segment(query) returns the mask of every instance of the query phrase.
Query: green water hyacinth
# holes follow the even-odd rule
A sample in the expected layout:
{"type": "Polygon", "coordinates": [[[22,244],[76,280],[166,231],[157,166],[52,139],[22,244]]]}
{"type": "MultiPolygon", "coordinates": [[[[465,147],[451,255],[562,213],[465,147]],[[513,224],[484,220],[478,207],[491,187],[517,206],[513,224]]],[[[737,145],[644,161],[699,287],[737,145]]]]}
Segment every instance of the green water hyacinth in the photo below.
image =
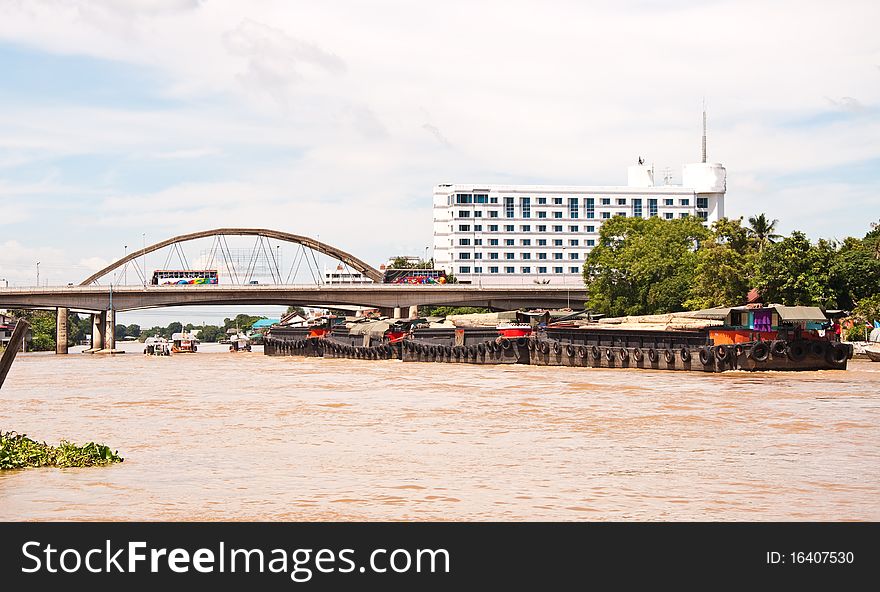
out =
{"type": "Polygon", "coordinates": [[[0,470],[34,467],[81,467],[102,466],[124,461],[122,457],[118,455],[118,451],[112,451],[108,446],[91,442],[82,446],[78,446],[68,441],[61,441],[58,446],[53,446],[44,442],[40,443],[29,438],[24,434],[19,434],[15,432],[4,432],[0,429],[0,470]]]}

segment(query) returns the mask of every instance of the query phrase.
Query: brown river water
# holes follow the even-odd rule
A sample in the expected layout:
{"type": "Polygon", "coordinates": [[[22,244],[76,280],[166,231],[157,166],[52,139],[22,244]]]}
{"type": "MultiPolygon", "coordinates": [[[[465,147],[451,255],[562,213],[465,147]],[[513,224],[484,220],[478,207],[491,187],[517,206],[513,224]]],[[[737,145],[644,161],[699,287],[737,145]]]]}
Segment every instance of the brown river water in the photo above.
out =
{"type": "Polygon", "coordinates": [[[25,354],[18,357],[0,395],[0,430],[23,432],[38,440],[102,441],[119,450],[126,462],[111,467],[83,469],[36,469],[0,472],[0,520],[715,520],[880,520],[880,363],[853,360],[848,371],[706,374],[656,371],[441,364],[299,358],[227,353],[220,348],[164,358],[140,356],[140,345],[129,344],[130,354],[110,358],[86,355],[25,354]]]}

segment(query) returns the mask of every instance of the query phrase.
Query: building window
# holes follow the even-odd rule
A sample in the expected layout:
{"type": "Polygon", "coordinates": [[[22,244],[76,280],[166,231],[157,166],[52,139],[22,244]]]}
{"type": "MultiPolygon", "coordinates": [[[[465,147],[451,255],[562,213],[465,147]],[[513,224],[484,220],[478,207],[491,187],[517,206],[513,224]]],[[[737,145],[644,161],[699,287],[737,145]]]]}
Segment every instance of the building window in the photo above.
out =
{"type": "Polygon", "coordinates": [[[547,230],[547,226],[545,225],[538,225],[537,227],[537,231],[540,232],[546,232],[547,230]]]}
{"type": "Polygon", "coordinates": [[[470,267],[468,266],[463,266],[459,267],[459,273],[464,274],[469,274],[470,272],[470,267]]]}
{"type": "Polygon", "coordinates": [[[489,255],[490,260],[498,260],[499,258],[499,254],[496,252],[490,252],[489,255]]]}
{"type": "Polygon", "coordinates": [[[538,197],[537,200],[537,204],[540,205],[546,205],[547,201],[547,198],[545,197],[538,197]]]}
{"type": "Polygon", "coordinates": [[[617,198],[617,205],[626,205],[626,198],[617,198]]]}
{"type": "Polygon", "coordinates": [[[556,246],[562,246],[563,244],[563,240],[561,239],[554,239],[553,241],[553,245],[556,246]]]}
{"type": "Polygon", "coordinates": [[[459,245],[462,246],[469,246],[470,244],[470,239],[462,238],[463,239],[459,239],[459,245]]]}
{"type": "Polygon", "coordinates": [[[581,271],[579,267],[570,267],[570,273],[575,274],[580,273],[580,271],[581,271]]]}
{"type": "Polygon", "coordinates": [[[498,197],[490,197],[489,202],[491,204],[498,204],[498,197]]]}
{"type": "Polygon", "coordinates": [[[562,274],[563,272],[563,267],[559,266],[561,267],[555,267],[553,268],[553,272],[556,274],[562,274]]]}
{"type": "Polygon", "coordinates": [[[475,225],[474,227],[474,231],[477,232],[483,231],[482,230],[482,225],[475,225]]]}
{"type": "Polygon", "coordinates": [[[574,197],[569,199],[569,212],[570,218],[574,219],[578,219],[579,207],[579,202],[578,198],[574,197]]]}
{"type": "Polygon", "coordinates": [[[648,198],[648,213],[649,217],[653,217],[658,215],[658,200],[655,198],[648,198]]]}
{"type": "Polygon", "coordinates": [[[602,219],[608,219],[612,216],[610,216],[610,212],[602,212],[601,215],[602,219]]]}
{"type": "Polygon", "coordinates": [[[553,204],[556,205],[562,205],[563,201],[561,197],[555,197],[557,198],[553,198],[553,204]]]}
{"type": "Polygon", "coordinates": [[[511,266],[509,267],[505,267],[505,273],[510,274],[516,273],[515,272],[515,268],[511,266]]]}
{"type": "Polygon", "coordinates": [[[477,246],[481,246],[482,244],[482,239],[474,239],[474,245],[477,246]]]}
{"type": "Polygon", "coordinates": [[[481,267],[474,267],[474,273],[480,274],[483,273],[483,268],[481,267]]]}
{"type": "Polygon", "coordinates": [[[499,244],[499,239],[489,239],[489,245],[492,246],[498,246],[499,244]]]}
{"type": "Polygon", "coordinates": [[[626,217],[626,212],[618,212],[614,215],[622,217],[626,217]]]}
{"type": "Polygon", "coordinates": [[[579,258],[579,253],[575,252],[570,252],[569,255],[569,259],[572,260],[578,260],[579,258]]]}
{"type": "Polygon", "coordinates": [[[505,225],[505,232],[514,232],[514,225],[505,225]]]}
{"type": "Polygon", "coordinates": [[[530,260],[531,258],[531,253],[525,252],[527,253],[522,253],[521,258],[523,260],[530,260]]]}
{"type": "Polygon", "coordinates": [[[697,214],[700,220],[706,221],[708,218],[708,212],[704,211],[698,211],[697,214]]]}
{"type": "Polygon", "coordinates": [[[697,197],[696,200],[696,207],[702,209],[707,209],[708,207],[708,198],[702,197],[697,197]]]}
{"type": "Polygon", "coordinates": [[[563,253],[559,252],[553,254],[554,256],[553,255],[554,260],[562,260],[563,258],[563,253]]]}
{"type": "Polygon", "coordinates": [[[572,246],[579,246],[579,240],[577,239],[572,239],[570,240],[569,241],[569,245],[572,246]]]}
{"type": "Polygon", "coordinates": [[[601,205],[605,206],[607,205],[611,205],[611,199],[609,198],[601,198],[601,205]]]}
{"type": "Polygon", "coordinates": [[[489,217],[492,218],[498,218],[499,216],[499,212],[494,210],[490,211],[489,212],[489,217]]]}
{"type": "Polygon", "coordinates": [[[683,219],[688,217],[690,215],[686,212],[684,212],[680,214],[680,218],[682,218],[683,219]]]}
{"type": "Polygon", "coordinates": [[[498,273],[499,269],[497,266],[490,266],[489,269],[489,273],[494,273],[492,274],[498,273]]]}
{"type": "Polygon", "coordinates": [[[569,232],[578,232],[578,226],[576,225],[570,225],[569,228],[569,232]]]}
{"type": "Polygon", "coordinates": [[[475,253],[473,258],[476,260],[481,260],[482,258],[482,254],[481,252],[477,252],[475,253]]]}
{"type": "Polygon", "coordinates": [[[684,199],[680,199],[680,205],[683,206],[689,206],[689,199],[687,198],[682,198],[684,199]]]}
{"type": "Polygon", "coordinates": [[[638,218],[642,218],[642,200],[639,198],[635,198],[632,200],[633,212],[633,216],[638,218]]]}
{"type": "Polygon", "coordinates": [[[554,225],[553,227],[553,231],[556,232],[562,232],[563,228],[563,226],[561,225],[554,225]]]}
{"type": "Polygon", "coordinates": [[[521,241],[521,245],[524,246],[530,246],[531,244],[531,240],[529,239],[522,239],[521,241]]]}
{"type": "Polygon", "coordinates": [[[589,220],[595,218],[595,202],[594,198],[586,198],[586,216],[589,220]]]}
{"type": "Polygon", "coordinates": [[[473,200],[473,196],[470,194],[456,194],[455,199],[455,204],[470,204],[473,200]]]}
{"type": "Polygon", "coordinates": [[[521,218],[530,218],[531,211],[530,206],[530,197],[520,197],[521,213],[521,218]]]}
{"type": "Polygon", "coordinates": [[[674,200],[670,198],[665,198],[664,201],[664,206],[673,206],[674,204],[674,200]]]}
{"type": "Polygon", "coordinates": [[[530,225],[521,225],[520,227],[520,231],[523,232],[530,232],[531,230],[530,225]]]}
{"type": "Polygon", "coordinates": [[[673,213],[665,213],[664,216],[665,219],[669,220],[673,219],[674,216],[673,213]]]}
{"type": "Polygon", "coordinates": [[[486,194],[478,194],[474,195],[474,202],[480,204],[484,204],[488,203],[488,195],[486,194]]]}
{"type": "Polygon", "coordinates": [[[506,252],[505,255],[505,259],[510,260],[514,259],[515,258],[515,254],[511,252],[506,252]]]}
{"type": "Polygon", "coordinates": [[[537,268],[539,274],[543,274],[547,273],[547,267],[545,267],[541,266],[537,268]]]}
{"type": "Polygon", "coordinates": [[[547,212],[545,211],[539,211],[538,214],[538,218],[541,219],[546,219],[547,217],[547,212]]]}
{"type": "Polygon", "coordinates": [[[547,244],[547,239],[538,239],[537,242],[538,246],[546,246],[547,244]]]}
{"type": "Polygon", "coordinates": [[[482,211],[478,210],[475,210],[474,213],[474,217],[477,218],[481,218],[482,216],[482,211]]]}
{"type": "Polygon", "coordinates": [[[470,225],[459,225],[459,227],[458,228],[460,232],[466,232],[470,231],[470,225]]]}
{"type": "Polygon", "coordinates": [[[488,229],[490,232],[497,232],[499,227],[497,226],[499,225],[490,225],[489,224],[488,229]]]}
{"type": "Polygon", "coordinates": [[[591,233],[595,232],[595,226],[590,225],[585,227],[586,232],[591,233]]]}
{"type": "Polygon", "coordinates": [[[515,217],[514,210],[514,197],[505,197],[505,215],[507,218],[511,218],[515,217]]]}
{"type": "Polygon", "coordinates": [[[466,252],[460,252],[458,258],[461,260],[466,260],[470,259],[470,253],[466,252]]]}
{"type": "Polygon", "coordinates": [[[461,218],[469,218],[470,216],[470,212],[468,211],[459,211],[458,213],[458,217],[461,218]]]}
{"type": "Polygon", "coordinates": [[[513,246],[515,242],[514,239],[505,239],[505,246],[513,246]]]}
{"type": "Polygon", "coordinates": [[[526,274],[532,273],[531,272],[531,268],[529,267],[522,267],[521,269],[521,273],[526,274]]]}
{"type": "Polygon", "coordinates": [[[539,252],[538,255],[538,259],[541,260],[546,260],[547,258],[547,253],[543,252],[539,252]]]}
{"type": "Polygon", "coordinates": [[[587,239],[586,242],[586,246],[590,246],[589,247],[595,246],[595,240],[593,239],[587,239]]]}
{"type": "Polygon", "coordinates": [[[560,211],[554,211],[553,214],[553,218],[556,219],[561,219],[562,217],[562,212],[560,211]]]}

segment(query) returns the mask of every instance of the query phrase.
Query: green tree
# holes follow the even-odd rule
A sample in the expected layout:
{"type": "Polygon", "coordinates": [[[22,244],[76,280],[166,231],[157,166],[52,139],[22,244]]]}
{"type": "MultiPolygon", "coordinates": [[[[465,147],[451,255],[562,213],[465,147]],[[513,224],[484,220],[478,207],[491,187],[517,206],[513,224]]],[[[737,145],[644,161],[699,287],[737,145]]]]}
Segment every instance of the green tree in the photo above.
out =
{"type": "Polygon", "coordinates": [[[874,295],[880,293],[880,231],[876,227],[862,239],[858,239],[850,237],[844,240],[835,259],[831,275],[831,279],[836,295],[837,305],[844,309],[850,310],[859,302],[874,295]]]}
{"type": "Polygon", "coordinates": [[[433,316],[442,317],[453,315],[489,313],[489,309],[476,307],[462,307],[440,306],[420,306],[419,309],[420,316],[425,317],[433,316]]]}
{"type": "Polygon", "coordinates": [[[758,251],[763,251],[766,246],[773,243],[782,238],[781,235],[775,234],[776,227],[778,220],[768,220],[765,214],[763,213],[750,217],[748,221],[749,225],[748,232],[750,237],[755,241],[758,251]]]}
{"type": "Polygon", "coordinates": [[[126,337],[126,326],[122,324],[116,324],[114,333],[117,340],[120,340],[126,337]]]}
{"type": "Polygon", "coordinates": [[[696,261],[696,250],[700,242],[709,238],[709,230],[696,218],[665,220],[656,217],[638,218],[613,217],[601,226],[598,245],[589,253],[583,270],[589,296],[588,306],[595,312],[616,316],[663,313],[683,310],[693,278],[696,261]]]}
{"type": "Polygon", "coordinates": [[[55,311],[21,309],[9,310],[9,312],[13,317],[25,319],[31,325],[31,337],[30,348],[34,351],[50,351],[55,349],[56,339],[56,315],[55,311]]]}
{"type": "Polygon", "coordinates": [[[226,318],[224,320],[224,331],[225,331],[231,328],[236,328],[242,331],[248,331],[256,321],[268,318],[263,316],[253,316],[245,314],[238,314],[234,319],[226,318]]]}
{"type": "Polygon", "coordinates": [[[307,316],[305,311],[302,307],[296,306],[288,306],[285,314],[288,315],[292,313],[295,313],[304,318],[307,316]]]}
{"type": "Polygon", "coordinates": [[[723,218],[712,224],[711,237],[702,243],[696,254],[696,262],[688,299],[685,303],[685,308],[694,309],[739,305],[745,301],[754,281],[755,265],[757,254],[749,238],[748,230],[741,226],[742,218],[734,220],[723,218]]]}
{"type": "Polygon", "coordinates": [[[141,332],[141,327],[137,324],[131,324],[126,327],[126,335],[132,337],[136,338],[140,336],[141,332]]]}
{"type": "Polygon", "coordinates": [[[163,336],[170,339],[174,333],[179,333],[183,331],[183,327],[182,323],[178,322],[173,322],[168,325],[163,334],[163,336]]]}
{"type": "Polygon", "coordinates": [[[756,273],[756,285],[766,302],[778,303],[786,305],[806,305],[835,306],[835,291],[832,285],[832,269],[837,252],[834,245],[827,241],[820,239],[816,245],[812,244],[804,233],[796,231],[788,237],[777,243],[770,244],[759,254],[756,273]]]}
{"type": "Polygon", "coordinates": [[[204,325],[199,332],[199,340],[203,342],[216,342],[226,337],[224,329],[215,325],[204,325]]]}

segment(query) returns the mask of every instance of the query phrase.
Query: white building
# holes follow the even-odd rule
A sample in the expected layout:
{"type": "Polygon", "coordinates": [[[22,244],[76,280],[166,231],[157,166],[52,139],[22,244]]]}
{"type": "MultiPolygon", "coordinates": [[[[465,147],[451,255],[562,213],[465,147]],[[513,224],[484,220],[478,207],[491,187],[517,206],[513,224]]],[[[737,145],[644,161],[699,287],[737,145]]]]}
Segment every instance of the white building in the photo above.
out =
{"type": "Polygon", "coordinates": [[[373,281],[359,272],[351,269],[339,263],[333,271],[324,267],[324,284],[362,284],[373,283],[373,281]]]}
{"type": "Polygon", "coordinates": [[[488,285],[522,285],[538,283],[582,285],[582,269],[587,254],[596,244],[602,222],[615,216],[642,217],[657,216],[668,219],[696,216],[708,224],[724,216],[724,198],[726,190],[726,170],[721,164],[704,162],[683,165],[682,185],[655,184],[654,167],[642,164],[629,167],[627,186],[559,186],[525,185],[447,184],[435,186],[433,194],[435,267],[455,275],[459,281],[488,285]]]}

